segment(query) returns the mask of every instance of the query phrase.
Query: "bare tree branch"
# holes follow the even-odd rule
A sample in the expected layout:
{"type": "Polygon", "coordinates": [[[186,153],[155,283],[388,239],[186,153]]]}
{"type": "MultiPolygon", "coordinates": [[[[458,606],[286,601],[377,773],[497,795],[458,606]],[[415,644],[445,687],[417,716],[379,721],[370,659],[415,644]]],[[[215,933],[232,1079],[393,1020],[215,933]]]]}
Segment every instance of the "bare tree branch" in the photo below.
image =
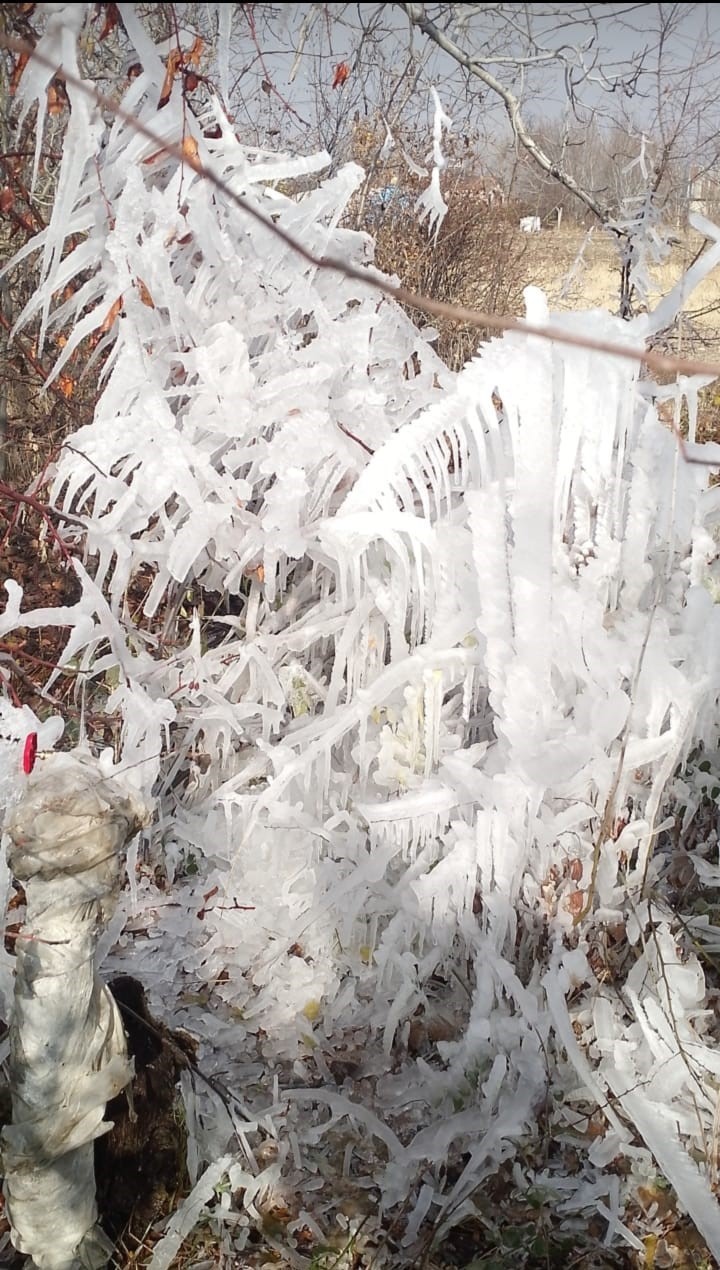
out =
{"type": "Polygon", "coordinates": [[[516,138],[540,168],[555,179],[597,216],[600,221],[620,235],[620,230],[611,225],[612,214],[610,209],[577,183],[572,176],[554,161],[550,157],[529,132],[522,116],[518,97],[508,89],[477,60],[466,53],[428,18],[422,5],[410,3],[400,3],[399,7],[405,12],[411,25],[417,27],[425,36],[501,99],[516,138]]]}

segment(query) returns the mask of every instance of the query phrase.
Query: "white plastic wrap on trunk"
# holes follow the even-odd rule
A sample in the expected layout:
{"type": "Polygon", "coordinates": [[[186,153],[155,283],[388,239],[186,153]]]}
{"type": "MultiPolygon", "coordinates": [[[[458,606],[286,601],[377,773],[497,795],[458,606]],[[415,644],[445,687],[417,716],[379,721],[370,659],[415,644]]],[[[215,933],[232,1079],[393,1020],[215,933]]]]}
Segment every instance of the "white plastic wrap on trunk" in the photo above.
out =
{"type": "Polygon", "coordinates": [[[12,1123],[1,1133],[5,1195],[15,1248],[29,1255],[40,1270],[71,1270],[106,1265],[108,1245],[97,1224],[93,1151],[93,1140],[111,1127],[104,1119],[105,1106],[128,1082],[132,1075],[121,1019],[112,997],[95,972],[96,943],[114,908],[122,877],[123,848],[148,819],[142,805],[115,781],[103,779],[97,764],[86,756],[53,753],[40,763],[28,780],[23,795],[6,820],[11,871],[26,889],[27,917],[18,945],[10,1060],[12,1123]]]}

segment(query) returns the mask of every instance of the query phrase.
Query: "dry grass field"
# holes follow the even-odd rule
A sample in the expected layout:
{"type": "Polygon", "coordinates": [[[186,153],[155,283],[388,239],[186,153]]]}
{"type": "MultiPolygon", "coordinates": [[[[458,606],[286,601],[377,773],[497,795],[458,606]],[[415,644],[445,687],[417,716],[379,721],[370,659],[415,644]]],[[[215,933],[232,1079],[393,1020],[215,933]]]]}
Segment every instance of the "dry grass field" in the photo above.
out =
{"type": "MultiPolygon", "coordinates": [[[[579,227],[570,226],[557,230],[543,230],[540,234],[528,236],[526,260],[527,276],[547,293],[551,311],[575,311],[602,307],[617,312],[619,289],[619,252],[612,236],[600,228],[589,231],[579,227]]],[[[720,270],[719,266],[685,299],[680,320],[661,345],[666,351],[720,363],[720,270]]],[[[674,287],[703,247],[703,239],[695,232],[681,229],[667,256],[649,268],[650,308],[674,287]]],[[[698,440],[720,440],[720,381],[700,391],[698,410],[698,440]]]]}
{"type": "MultiPolygon", "coordinates": [[[[590,230],[572,226],[558,230],[545,230],[529,237],[529,260],[541,286],[548,292],[551,308],[573,310],[602,306],[612,309],[616,307],[619,287],[619,255],[613,237],[601,228],[590,230]]],[[[684,338],[691,337],[707,346],[714,345],[720,352],[720,269],[717,269],[687,300],[684,338]]],[[[650,268],[651,304],[667,293],[676,283],[703,246],[701,236],[692,231],[679,231],[677,238],[665,259],[650,268]]]]}
{"type": "MultiPolygon", "coordinates": [[[[593,309],[598,306],[616,310],[620,275],[617,246],[610,233],[601,229],[585,230],[581,227],[569,226],[559,230],[543,230],[540,234],[528,235],[528,272],[548,296],[552,310],[593,309]]],[[[683,308],[683,320],[673,337],[672,352],[693,352],[699,357],[720,358],[720,268],[714,270],[688,298],[683,308]]],[[[650,306],[671,291],[702,248],[702,237],[695,232],[680,230],[666,258],[650,267],[650,306]]]]}

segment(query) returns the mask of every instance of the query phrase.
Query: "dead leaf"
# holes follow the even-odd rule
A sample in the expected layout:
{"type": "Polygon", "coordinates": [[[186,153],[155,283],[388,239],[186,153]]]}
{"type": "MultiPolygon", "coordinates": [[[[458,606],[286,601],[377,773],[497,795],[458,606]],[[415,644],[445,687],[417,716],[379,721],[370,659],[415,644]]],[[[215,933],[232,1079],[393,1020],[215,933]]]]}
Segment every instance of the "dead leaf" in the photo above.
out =
{"type": "Polygon", "coordinates": [[[667,1188],[649,1184],[637,1186],[637,1197],[642,1207],[645,1212],[654,1212],[655,1216],[664,1221],[676,1214],[676,1202],[673,1192],[667,1188]]]}
{"type": "Polygon", "coordinates": [[[190,65],[199,66],[200,58],[204,47],[204,43],[200,35],[196,35],[192,46],[190,50],[184,57],[184,62],[190,65]]]}
{"type": "Polygon", "coordinates": [[[9,187],[5,187],[0,192],[0,212],[5,213],[13,207],[15,200],[15,196],[13,190],[9,187]]]}
{"type": "Polygon", "coordinates": [[[204,46],[202,39],[198,34],[195,38],[189,51],[184,52],[179,48],[173,49],[168,55],[165,75],[158,104],[158,109],[163,108],[169,102],[173,83],[179,71],[188,66],[198,66],[204,46]]]}
{"type": "Polygon", "coordinates": [[[332,83],[332,88],[334,89],[343,85],[349,77],[350,72],[350,68],[347,62],[343,61],[336,66],[332,83]]]}
{"type": "Polygon", "coordinates": [[[118,297],[109,310],[104,320],[97,331],[97,336],[107,333],[113,325],[123,309],[123,302],[122,297],[118,297]]]}
{"type": "Polygon", "coordinates": [[[98,38],[102,42],[118,25],[120,17],[117,4],[113,3],[104,4],[105,17],[103,26],[98,38]]]}
{"type": "Polygon", "coordinates": [[[64,111],[66,101],[64,93],[56,81],[50,84],[47,90],[47,102],[48,114],[56,116],[64,111]]]}
{"type": "Polygon", "coordinates": [[[22,228],[30,235],[35,234],[35,227],[29,212],[24,212],[20,213],[14,213],[17,221],[22,228]]]}
{"type": "Polygon", "coordinates": [[[18,59],[13,69],[9,85],[9,93],[12,97],[16,93],[23,73],[29,60],[29,53],[23,53],[18,55],[18,59]]]}
{"type": "Polygon", "coordinates": [[[579,890],[576,890],[568,895],[564,902],[565,909],[575,917],[579,915],[583,910],[585,899],[585,893],[579,890]]]}
{"type": "Polygon", "coordinates": [[[170,98],[173,83],[179,68],[182,64],[183,60],[183,55],[181,49],[172,49],[168,55],[166,66],[166,71],[158,103],[158,110],[166,106],[170,98]]]}
{"type": "Polygon", "coordinates": [[[183,154],[194,167],[198,160],[198,145],[196,140],[192,135],[188,134],[183,138],[182,149],[183,154]]]}
{"type": "Polygon", "coordinates": [[[154,309],[155,305],[151,293],[141,278],[136,278],[136,284],[142,303],[147,307],[154,309]]]}
{"type": "Polygon", "coordinates": [[[58,379],[58,386],[59,390],[66,399],[70,399],[74,392],[75,383],[69,375],[60,375],[58,379]]]}

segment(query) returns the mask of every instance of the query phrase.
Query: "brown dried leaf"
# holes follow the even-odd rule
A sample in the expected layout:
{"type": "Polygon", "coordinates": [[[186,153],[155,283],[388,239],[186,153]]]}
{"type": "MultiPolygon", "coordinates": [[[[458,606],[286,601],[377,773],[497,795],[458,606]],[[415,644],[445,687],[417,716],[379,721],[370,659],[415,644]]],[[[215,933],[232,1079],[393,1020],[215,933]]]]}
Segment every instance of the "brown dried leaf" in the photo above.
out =
{"type": "Polygon", "coordinates": [[[184,137],[182,145],[182,152],[191,164],[196,165],[198,158],[198,146],[197,142],[193,136],[189,134],[184,137]]]}
{"type": "Polygon", "coordinates": [[[47,108],[50,115],[57,115],[63,112],[64,106],[64,102],[56,85],[52,82],[47,89],[47,108]]]}
{"type": "Polygon", "coordinates": [[[109,310],[103,322],[96,332],[97,336],[107,333],[123,310],[123,302],[122,297],[118,297],[109,310]]]}
{"type": "Polygon", "coordinates": [[[350,74],[350,68],[347,62],[343,61],[336,66],[332,83],[332,88],[334,89],[342,86],[346,81],[350,74]]]}
{"type": "Polygon", "coordinates": [[[579,890],[576,890],[568,895],[564,901],[564,905],[567,911],[575,917],[579,915],[583,910],[585,902],[585,893],[579,890]]]}
{"type": "Polygon", "coordinates": [[[117,5],[113,3],[104,4],[105,16],[103,26],[98,38],[102,42],[118,25],[119,21],[119,13],[117,5]]]}
{"type": "Polygon", "coordinates": [[[141,278],[136,278],[136,284],[142,303],[147,307],[154,309],[155,305],[151,294],[145,283],[141,278]]]}
{"type": "Polygon", "coordinates": [[[166,66],[166,73],[164,79],[158,104],[158,109],[162,109],[169,101],[174,80],[179,69],[183,62],[183,55],[181,49],[172,49],[168,55],[166,66]]]}
{"type": "Polygon", "coordinates": [[[13,69],[9,85],[9,93],[11,97],[16,93],[23,73],[29,60],[29,53],[23,53],[18,56],[18,59],[13,69]]]}
{"type": "Polygon", "coordinates": [[[183,56],[185,64],[192,65],[198,67],[200,62],[200,58],[204,47],[204,43],[200,35],[196,35],[192,46],[189,52],[183,56]]]}
{"type": "Polygon", "coordinates": [[[22,227],[29,236],[35,233],[35,227],[29,212],[19,212],[13,211],[13,216],[16,222],[15,231],[18,227],[22,227]]]}

